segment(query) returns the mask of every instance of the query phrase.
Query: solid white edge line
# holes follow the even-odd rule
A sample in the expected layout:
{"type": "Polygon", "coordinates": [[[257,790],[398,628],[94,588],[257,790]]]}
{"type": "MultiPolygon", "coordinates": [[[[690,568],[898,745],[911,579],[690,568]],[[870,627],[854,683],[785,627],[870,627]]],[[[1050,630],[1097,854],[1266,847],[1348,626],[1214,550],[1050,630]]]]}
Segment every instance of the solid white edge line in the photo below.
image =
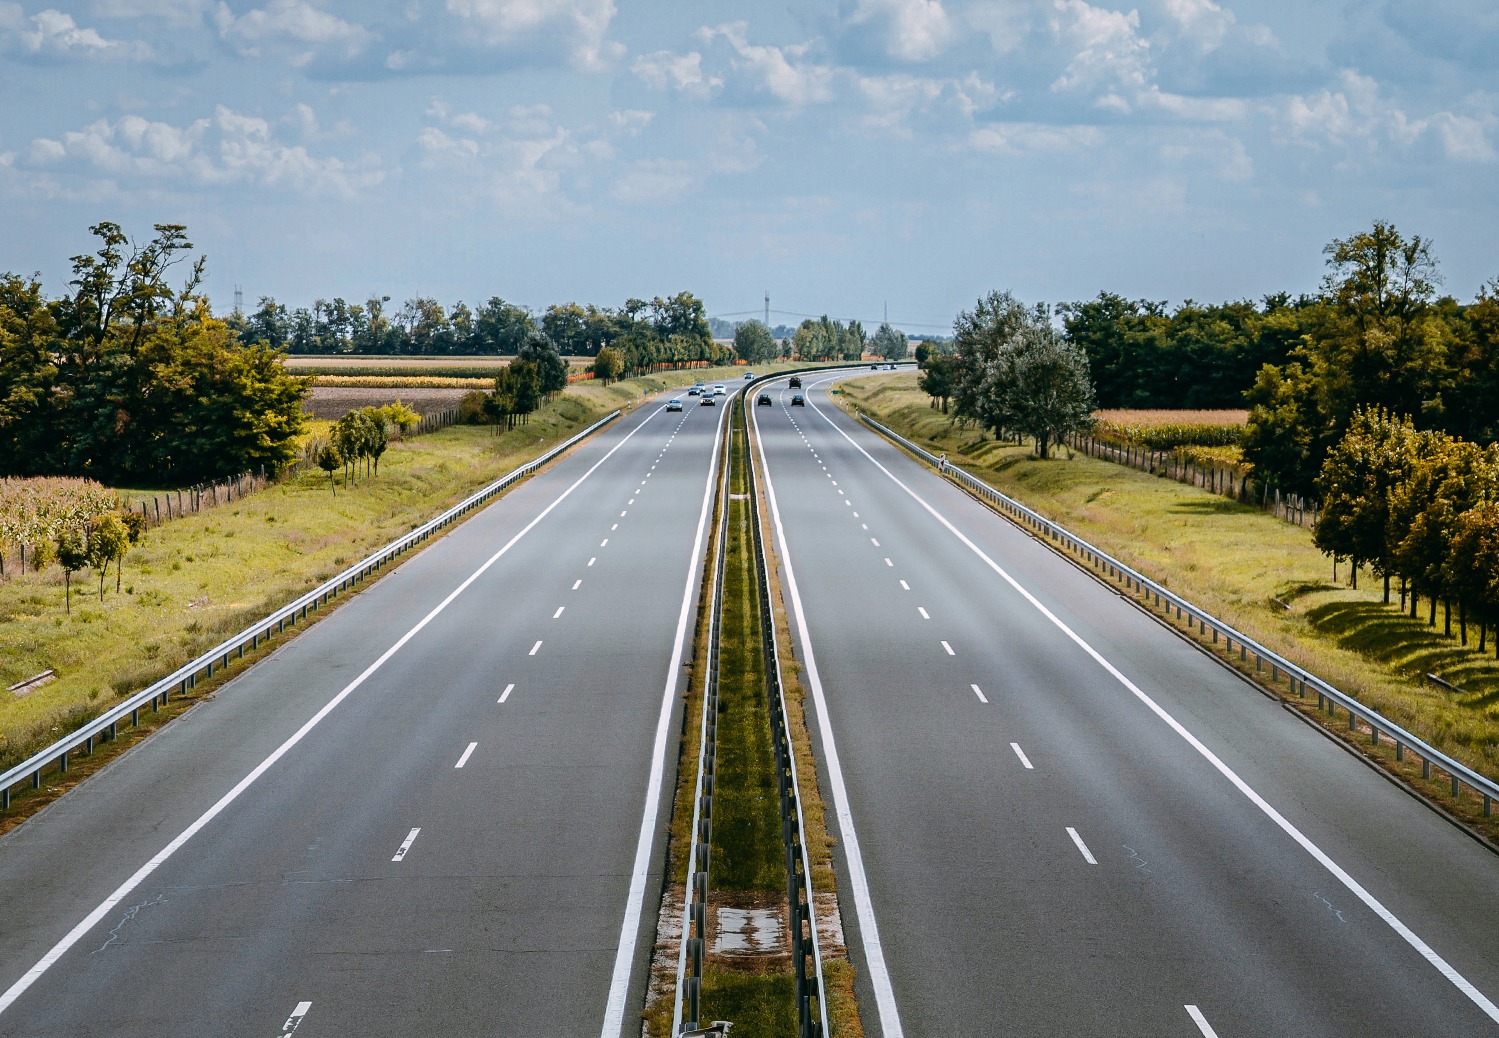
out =
{"type": "Polygon", "coordinates": [[[1075,828],[1067,826],[1066,831],[1088,864],[1093,865],[1098,865],[1097,861],[1075,828]]]}
{"type": "Polygon", "coordinates": [[[838,821],[841,846],[847,863],[869,980],[875,994],[877,1011],[883,1038],[903,1038],[903,1031],[872,904],[859,841],[854,825],[839,757],[814,651],[801,601],[762,436],[756,419],[756,438],[777,541],[781,547],[781,561],[803,651],[805,664],[816,710],[824,758],[838,821]]]}
{"type": "Polygon", "coordinates": [[[632,430],[392,645],[231,789],[123,883],[61,939],[35,964],[0,996],[0,1015],[4,1012],[78,941],[186,843],[229,806],[393,656],[427,626],[517,543],[568,497],[650,420],[649,416],[632,430]]]}
{"type": "Polygon", "coordinates": [[[420,832],[420,826],[410,830],[408,835],[399,847],[396,853],[391,860],[393,862],[398,862],[402,861],[416,839],[420,832]]]}
{"type": "Polygon", "coordinates": [[[1018,743],[1011,742],[1010,746],[1026,770],[1034,770],[1033,765],[1018,743]]]}
{"type": "Polygon", "coordinates": [[[727,413],[727,409],[720,412],[696,535],[689,559],[677,629],[662,698],[631,881],[600,1038],[624,1038],[626,1003],[644,906],[654,834],[664,779],[671,718],[686,640],[698,562],[702,551],[719,458],[718,445],[727,413]]]}
{"type": "Polygon", "coordinates": [[[1217,1038],[1217,1034],[1206,1019],[1204,1015],[1196,1005],[1184,1005],[1185,1010],[1200,1030],[1204,1038],[1217,1038]]]}
{"type": "Polygon", "coordinates": [[[944,516],[881,463],[814,405],[819,416],[966,546],[1060,631],[1183,739],[1288,836],[1397,933],[1405,942],[1478,1007],[1490,1019],[1499,1024],[1499,1007],[1469,981],[1255,790],[1209,748],[1042,603],[944,516]]]}

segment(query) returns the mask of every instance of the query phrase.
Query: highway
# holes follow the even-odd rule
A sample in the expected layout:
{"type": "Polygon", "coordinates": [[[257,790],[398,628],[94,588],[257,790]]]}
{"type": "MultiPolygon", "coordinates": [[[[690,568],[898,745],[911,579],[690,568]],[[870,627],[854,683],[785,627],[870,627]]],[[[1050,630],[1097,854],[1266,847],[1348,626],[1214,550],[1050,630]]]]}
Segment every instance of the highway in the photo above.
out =
{"type": "Polygon", "coordinates": [[[793,627],[802,657],[821,785],[836,831],[841,907],[868,1036],[995,1036],[1471,1036],[1499,1031],[1499,856],[1128,602],[850,419],[826,398],[832,375],[807,378],[807,407],[791,407],[785,382],[770,390],[776,406],[753,408],[768,473],[793,627]]]}
{"type": "Polygon", "coordinates": [[[680,720],[678,686],[691,636],[718,428],[727,407],[666,413],[658,400],[623,418],[379,580],[0,842],[0,1034],[7,1038],[112,1035],[182,1036],[613,1035],[637,1030],[656,915],[680,720]]]}

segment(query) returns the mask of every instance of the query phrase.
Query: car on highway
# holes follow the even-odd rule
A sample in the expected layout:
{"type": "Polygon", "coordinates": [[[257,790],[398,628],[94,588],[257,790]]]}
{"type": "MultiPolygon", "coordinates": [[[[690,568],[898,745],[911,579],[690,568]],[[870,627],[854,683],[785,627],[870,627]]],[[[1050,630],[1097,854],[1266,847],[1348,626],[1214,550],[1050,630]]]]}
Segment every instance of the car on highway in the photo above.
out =
{"type": "Polygon", "coordinates": [[[669,400],[666,406],[666,410],[669,412],[679,412],[683,411],[683,403],[681,399],[674,398],[669,400]]]}
{"type": "Polygon", "coordinates": [[[801,394],[796,394],[791,398],[790,405],[793,406],[805,406],[805,397],[801,394]]]}
{"type": "Polygon", "coordinates": [[[746,380],[752,380],[757,376],[752,372],[746,372],[743,377],[746,380]]]}
{"type": "Polygon", "coordinates": [[[711,394],[704,394],[701,400],[701,406],[716,406],[716,402],[714,396],[711,394]]]}
{"type": "Polygon", "coordinates": [[[712,389],[712,395],[717,396],[722,396],[726,395],[726,387],[722,384],[715,384],[712,389]]]}
{"type": "Polygon", "coordinates": [[[797,376],[793,376],[789,382],[789,387],[795,389],[802,388],[802,382],[801,378],[797,376]]]}
{"type": "Polygon", "coordinates": [[[758,406],[770,406],[772,403],[771,397],[765,393],[761,393],[758,398],[757,403],[758,406]]]}
{"type": "Polygon", "coordinates": [[[697,396],[702,394],[703,390],[702,386],[692,386],[687,390],[689,396],[697,396]]]}

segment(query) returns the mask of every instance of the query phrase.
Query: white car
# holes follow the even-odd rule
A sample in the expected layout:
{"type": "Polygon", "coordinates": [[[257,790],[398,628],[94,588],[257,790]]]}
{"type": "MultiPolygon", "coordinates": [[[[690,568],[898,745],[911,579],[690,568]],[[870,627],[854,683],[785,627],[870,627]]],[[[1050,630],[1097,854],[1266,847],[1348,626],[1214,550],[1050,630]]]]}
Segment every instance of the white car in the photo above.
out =
{"type": "Polygon", "coordinates": [[[717,396],[721,396],[726,395],[726,389],[724,385],[720,384],[713,385],[712,395],[717,396]]]}

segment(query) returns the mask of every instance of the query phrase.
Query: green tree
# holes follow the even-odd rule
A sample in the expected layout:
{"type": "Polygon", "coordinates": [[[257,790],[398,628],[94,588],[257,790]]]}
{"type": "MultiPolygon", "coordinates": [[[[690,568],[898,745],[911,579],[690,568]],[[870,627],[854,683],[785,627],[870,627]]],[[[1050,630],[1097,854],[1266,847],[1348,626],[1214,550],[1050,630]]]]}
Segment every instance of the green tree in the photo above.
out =
{"type": "Polygon", "coordinates": [[[1353,586],[1357,587],[1357,567],[1368,562],[1384,580],[1384,602],[1390,601],[1390,577],[1394,570],[1387,533],[1390,519],[1390,500],[1394,490],[1409,478],[1423,441],[1408,417],[1396,417],[1381,408],[1361,408],[1356,412],[1347,432],[1326,458],[1316,485],[1323,505],[1314,534],[1316,546],[1335,560],[1340,557],[1351,559],[1353,586]]]}
{"type": "MultiPolygon", "coordinates": [[[[112,563],[121,563],[130,545],[128,528],[116,513],[107,512],[96,519],[87,540],[87,553],[90,566],[96,570],[99,576],[101,603],[105,594],[105,582],[108,566],[112,563]]],[[[117,565],[117,591],[119,583],[117,565]]]]}
{"type": "Polygon", "coordinates": [[[1059,335],[1049,324],[1038,321],[1017,330],[986,366],[977,413],[971,415],[997,431],[1011,430],[1034,438],[1040,458],[1048,458],[1050,444],[1069,434],[1091,428],[1094,401],[1085,352],[1059,335]]]}
{"type": "Polygon", "coordinates": [[[517,362],[527,362],[534,366],[534,378],[539,396],[553,396],[561,393],[566,389],[569,370],[567,363],[550,338],[540,332],[532,332],[517,355],[517,362]]]}
{"type": "Polygon", "coordinates": [[[907,336],[887,323],[882,323],[872,339],[871,349],[873,353],[888,361],[904,360],[909,354],[909,345],[907,336]]]}
{"type": "Polygon", "coordinates": [[[71,575],[89,565],[90,560],[86,543],[78,528],[71,526],[67,526],[60,530],[55,540],[56,557],[65,574],[65,612],[70,616],[71,575]]]}
{"type": "Polygon", "coordinates": [[[1499,622],[1499,501],[1484,501],[1458,515],[1444,568],[1444,575],[1448,586],[1463,606],[1463,641],[1466,645],[1466,619],[1469,608],[1476,612],[1481,621],[1479,651],[1484,651],[1489,627],[1499,622]]]}
{"type": "Polygon", "coordinates": [[[336,498],[336,484],[334,478],[334,472],[345,463],[335,443],[325,442],[318,447],[315,454],[316,463],[320,469],[326,472],[330,481],[330,489],[336,498]]]}
{"type": "Polygon", "coordinates": [[[592,370],[595,378],[607,384],[620,378],[624,370],[624,358],[620,350],[610,347],[605,347],[598,352],[592,370]]]}
{"type": "Polygon", "coordinates": [[[748,363],[754,364],[766,362],[775,359],[779,354],[779,347],[766,325],[756,319],[739,323],[735,328],[734,337],[734,350],[739,357],[748,363]]]}

